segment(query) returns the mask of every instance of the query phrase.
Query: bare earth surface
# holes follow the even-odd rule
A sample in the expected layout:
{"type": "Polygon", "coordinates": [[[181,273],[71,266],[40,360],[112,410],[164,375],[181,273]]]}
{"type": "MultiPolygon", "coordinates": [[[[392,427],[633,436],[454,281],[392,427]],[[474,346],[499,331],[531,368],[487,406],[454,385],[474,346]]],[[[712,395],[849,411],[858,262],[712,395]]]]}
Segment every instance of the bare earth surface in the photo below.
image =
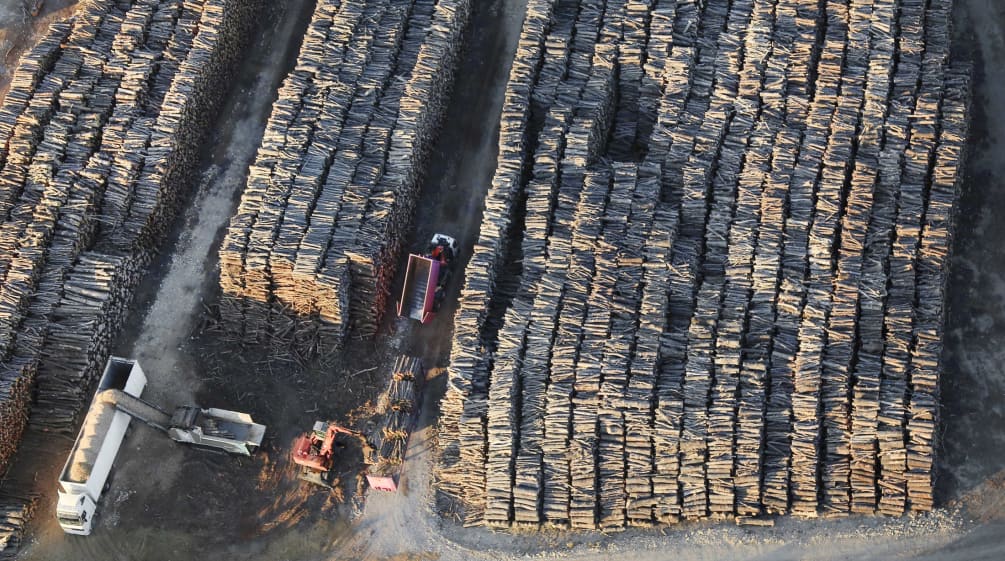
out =
{"type": "Polygon", "coordinates": [[[37,16],[31,17],[30,12],[35,0],[0,0],[0,96],[5,94],[11,77],[22,53],[33,45],[38,34],[44,32],[52,21],[62,19],[71,13],[78,0],[45,0],[37,16]]]}
{"type": "MultiPolygon", "coordinates": [[[[440,369],[449,353],[452,311],[450,303],[431,325],[419,327],[390,318],[375,341],[351,343],[348,355],[337,364],[308,369],[269,359],[267,349],[237,349],[216,326],[212,309],[217,296],[217,250],[222,231],[233,212],[280,81],[293,64],[302,32],[314,7],[311,0],[275,2],[247,57],[205,157],[204,173],[173,240],[142,286],[116,354],[138,357],[150,379],[144,398],[168,406],[188,402],[246,411],[268,427],[264,448],[249,460],[184,448],[141,426],[133,428],[119,455],[111,489],[102,500],[95,534],[86,538],[64,535],[54,520],[55,482],[71,442],[57,441],[30,448],[43,498],[21,559],[45,561],[78,560],[296,559],[439,560],[552,558],[657,560],[754,559],[881,559],[956,560],[1005,559],[1005,346],[1001,342],[1005,324],[1005,181],[1005,4],[998,0],[957,0],[958,52],[969,52],[977,67],[970,154],[950,282],[943,399],[944,438],[936,493],[941,509],[930,515],[899,519],[865,518],[813,521],[780,519],[774,528],[747,529],[725,524],[706,523],[615,533],[507,533],[461,527],[452,517],[435,514],[431,475],[435,459],[436,406],[445,386],[440,369]],[[347,501],[297,481],[287,456],[291,440],[315,419],[336,419],[363,429],[368,419],[367,403],[382,389],[392,360],[399,351],[421,356],[432,371],[417,430],[410,442],[400,493],[368,493],[363,503],[354,496],[359,451],[346,448],[337,467],[347,501]]],[[[451,234],[461,241],[464,262],[476,237],[483,197],[494,170],[500,105],[525,6],[522,0],[476,0],[473,28],[451,107],[425,183],[410,250],[418,250],[435,231],[451,234]]],[[[0,23],[19,11],[20,1],[0,0],[0,23]]]]}

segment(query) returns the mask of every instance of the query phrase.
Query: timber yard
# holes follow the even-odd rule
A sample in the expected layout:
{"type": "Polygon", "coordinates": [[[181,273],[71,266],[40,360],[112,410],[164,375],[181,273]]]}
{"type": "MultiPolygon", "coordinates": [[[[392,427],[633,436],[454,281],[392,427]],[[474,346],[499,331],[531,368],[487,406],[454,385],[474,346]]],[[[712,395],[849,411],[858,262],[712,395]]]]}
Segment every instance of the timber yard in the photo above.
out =
{"type": "Polygon", "coordinates": [[[30,561],[159,560],[851,559],[977,560],[1005,558],[1005,238],[1005,94],[1005,4],[982,0],[0,0],[0,539],[0,558],[30,561]]]}

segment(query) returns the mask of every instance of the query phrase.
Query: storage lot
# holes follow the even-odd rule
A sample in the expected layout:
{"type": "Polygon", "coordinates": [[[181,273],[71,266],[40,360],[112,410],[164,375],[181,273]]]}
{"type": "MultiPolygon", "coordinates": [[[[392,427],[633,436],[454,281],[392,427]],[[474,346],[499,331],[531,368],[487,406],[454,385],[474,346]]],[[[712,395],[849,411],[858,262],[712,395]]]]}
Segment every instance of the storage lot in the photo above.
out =
{"type": "MultiPolygon", "coordinates": [[[[311,8],[291,1],[288,14],[273,14],[242,71],[238,92],[224,112],[214,149],[206,152],[205,178],[175,233],[176,239],[149,274],[116,352],[137,356],[148,370],[163,373],[150,398],[168,403],[213,398],[222,406],[245,409],[264,417],[274,438],[271,453],[244,464],[183,449],[134,429],[105,509],[107,529],[86,541],[65,538],[43,507],[25,559],[109,558],[179,559],[212,554],[225,559],[321,558],[336,555],[364,558],[508,558],[549,551],[549,555],[600,558],[634,549],[636,557],[658,559],[669,546],[681,560],[714,556],[761,558],[832,558],[902,554],[921,559],[968,559],[1001,557],[1002,497],[998,474],[1005,466],[1001,434],[986,429],[1001,425],[1004,378],[998,367],[1004,357],[997,342],[1005,312],[1000,305],[1002,262],[997,212],[1005,203],[998,138],[1005,138],[1005,99],[996,88],[1005,78],[998,71],[1004,56],[1000,9],[993,1],[958,1],[957,32],[979,54],[971,154],[949,288],[946,368],[943,391],[946,448],[938,457],[936,500],[951,510],[921,519],[893,520],[866,518],[822,522],[782,521],[775,529],[751,531],[711,524],[691,524],[665,532],[632,531],[613,536],[598,534],[501,535],[435,519],[427,477],[432,461],[436,395],[427,396],[423,428],[412,447],[407,491],[399,497],[371,497],[362,517],[351,523],[315,493],[301,494],[284,466],[282,449],[311,418],[343,413],[358,396],[332,401],[328,398],[379,386],[376,375],[360,374],[349,383],[325,386],[317,373],[296,373],[277,363],[270,368],[249,360],[246,366],[227,354],[219,332],[204,328],[202,305],[215,302],[213,263],[221,230],[232,213],[269,110],[270,96],[291,62],[291,53],[275,48],[305,25],[311,8]],[[178,492],[180,481],[192,487],[191,498],[178,492]],[[968,508],[960,515],[951,509],[959,502],[968,508]],[[152,475],[150,457],[158,458],[152,475]]],[[[454,227],[459,239],[475,239],[477,224],[466,205],[477,205],[480,195],[468,199],[457,194],[486,187],[492,176],[495,151],[494,128],[506,74],[499,66],[500,46],[514,47],[523,7],[487,2],[475,16],[477,36],[456,93],[465,105],[451,112],[434,158],[432,178],[423,188],[442,195],[420,213],[414,241],[418,244],[436,229],[454,227]]],[[[356,352],[374,357],[343,368],[351,374],[385,362],[387,347],[424,348],[430,361],[446,356],[449,321],[428,329],[384,336],[376,353],[361,345],[356,352]]],[[[40,481],[51,481],[65,456],[52,441],[29,444],[40,481]]]]}

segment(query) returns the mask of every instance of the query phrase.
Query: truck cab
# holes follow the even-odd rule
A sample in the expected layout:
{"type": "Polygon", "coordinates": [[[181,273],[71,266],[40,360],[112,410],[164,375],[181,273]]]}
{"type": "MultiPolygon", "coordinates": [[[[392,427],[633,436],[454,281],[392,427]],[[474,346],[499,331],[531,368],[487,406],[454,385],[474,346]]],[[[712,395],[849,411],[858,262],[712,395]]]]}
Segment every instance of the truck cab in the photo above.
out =
{"type": "Polygon", "coordinates": [[[89,535],[92,529],[92,525],[97,505],[85,492],[66,492],[59,490],[56,514],[58,521],[64,532],[77,535],[89,535]]]}

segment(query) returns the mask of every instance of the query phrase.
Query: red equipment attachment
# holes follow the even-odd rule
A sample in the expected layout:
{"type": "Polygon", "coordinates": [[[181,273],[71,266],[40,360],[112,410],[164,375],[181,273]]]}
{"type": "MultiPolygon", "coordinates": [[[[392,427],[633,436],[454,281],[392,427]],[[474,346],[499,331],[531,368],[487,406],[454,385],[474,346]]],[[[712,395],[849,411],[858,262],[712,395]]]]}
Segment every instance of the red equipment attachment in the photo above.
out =
{"type": "Polygon", "coordinates": [[[397,492],[398,486],[397,478],[399,474],[383,475],[372,473],[368,473],[366,477],[369,485],[376,490],[393,493],[397,492]]]}

